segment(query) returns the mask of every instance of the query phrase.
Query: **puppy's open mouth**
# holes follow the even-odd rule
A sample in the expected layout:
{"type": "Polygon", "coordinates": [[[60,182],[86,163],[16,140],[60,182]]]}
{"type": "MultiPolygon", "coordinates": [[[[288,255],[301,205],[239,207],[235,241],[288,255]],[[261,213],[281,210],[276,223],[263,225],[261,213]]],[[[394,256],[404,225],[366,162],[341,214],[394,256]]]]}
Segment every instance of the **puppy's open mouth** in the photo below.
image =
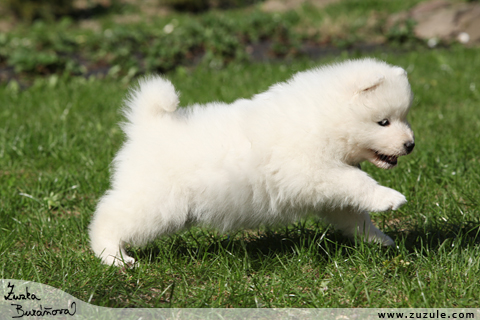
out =
{"type": "Polygon", "coordinates": [[[387,169],[393,168],[397,165],[398,155],[388,155],[382,154],[377,151],[372,150],[374,154],[374,156],[368,160],[375,165],[380,168],[387,169]]]}

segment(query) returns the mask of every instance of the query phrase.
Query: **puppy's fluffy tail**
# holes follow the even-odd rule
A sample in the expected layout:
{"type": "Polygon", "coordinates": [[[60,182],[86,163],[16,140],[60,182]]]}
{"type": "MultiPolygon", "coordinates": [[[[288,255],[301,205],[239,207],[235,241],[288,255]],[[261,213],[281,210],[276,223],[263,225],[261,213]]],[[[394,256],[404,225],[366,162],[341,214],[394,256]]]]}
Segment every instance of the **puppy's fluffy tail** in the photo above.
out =
{"type": "Polygon", "coordinates": [[[166,113],[172,112],[176,110],[179,103],[179,98],[177,93],[171,82],[159,76],[151,76],[140,80],[137,87],[132,89],[126,101],[126,107],[124,111],[127,118],[133,125],[156,117],[162,116],[166,113]]]}

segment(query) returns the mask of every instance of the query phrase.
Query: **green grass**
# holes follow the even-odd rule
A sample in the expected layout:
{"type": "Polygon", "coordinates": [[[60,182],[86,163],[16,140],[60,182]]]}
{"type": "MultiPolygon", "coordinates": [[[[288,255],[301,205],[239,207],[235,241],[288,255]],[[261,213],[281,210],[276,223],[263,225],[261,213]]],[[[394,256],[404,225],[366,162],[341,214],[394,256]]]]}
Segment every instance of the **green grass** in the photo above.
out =
{"type": "MultiPolygon", "coordinates": [[[[224,235],[208,229],[195,228],[183,233],[160,239],[144,248],[129,248],[140,264],[136,269],[122,269],[101,265],[89,249],[87,230],[97,200],[108,187],[110,161],[122,142],[123,137],[116,122],[122,120],[118,110],[127,88],[121,81],[109,79],[89,81],[77,78],[39,80],[30,88],[21,90],[14,85],[0,87],[0,277],[30,280],[54,286],[92,304],[113,307],[477,307],[480,303],[480,156],[480,50],[454,48],[446,50],[374,55],[379,58],[407,69],[416,98],[409,118],[416,134],[417,147],[411,155],[401,158],[397,168],[385,172],[366,163],[363,168],[382,184],[399,190],[407,196],[409,203],[397,211],[374,215],[376,223],[397,241],[397,248],[385,249],[348,240],[321,223],[310,221],[272,230],[252,230],[224,235]]],[[[181,93],[182,105],[215,100],[229,101],[261,92],[273,83],[287,79],[292,73],[320,64],[348,58],[346,54],[340,58],[317,61],[294,61],[288,64],[232,64],[221,70],[179,68],[168,75],[181,93]]]]}

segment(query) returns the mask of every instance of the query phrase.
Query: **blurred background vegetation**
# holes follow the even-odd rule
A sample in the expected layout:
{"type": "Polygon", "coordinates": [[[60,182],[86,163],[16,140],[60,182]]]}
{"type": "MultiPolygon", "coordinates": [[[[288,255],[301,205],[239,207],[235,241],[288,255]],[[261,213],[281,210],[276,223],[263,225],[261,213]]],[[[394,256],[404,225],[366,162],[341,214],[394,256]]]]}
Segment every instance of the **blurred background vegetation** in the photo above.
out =
{"type": "MultiPolygon", "coordinates": [[[[441,39],[429,42],[425,39],[420,39],[414,32],[415,23],[406,12],[423,1],[419,0],[392,1],[368,0],[151,0],[144,1],[122,0],[0,0],[0,83],[19,82],[27,85],[37,76],[123,77],[126,81],[139,74],[154,72],[166,72],[180,67],[187,68],[202,65],[212,68],[221,68],[232,62],[261,61],[307,57],[315,58],[324,55],[355,51],[368,52],[377,50],[418,50],[432,46],[456,45],[441,39]]],[[[451,3],[469,2],[455,0],[451,3]]]]}

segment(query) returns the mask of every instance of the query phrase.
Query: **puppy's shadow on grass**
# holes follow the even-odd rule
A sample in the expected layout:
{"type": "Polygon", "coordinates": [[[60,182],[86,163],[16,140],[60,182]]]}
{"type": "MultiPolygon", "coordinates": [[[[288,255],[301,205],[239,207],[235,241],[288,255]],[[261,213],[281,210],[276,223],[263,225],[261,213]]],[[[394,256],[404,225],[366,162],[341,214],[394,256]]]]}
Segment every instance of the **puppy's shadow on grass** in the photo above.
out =
{"type": "Polygon", "coordinates": [[[314,252],[319,255],[328,257],[330,250],[323,250],[318,246],[325,242],[335,247],[332,251],[343,250],[353,246],[353,241],[321,224],[312,224],[298,223],[286,227],[272,228],[264,228],[257,230],[249,230],[223,234],[212,230],[195,228],[184,233],[167,238],[160,239],[144,248],[135,250],[135,255],[138,259],[154,261],[157,257],[161,257],[167,253],[179,258],[203,259],[206,255],[246,257],[252,260],[263,259],[267,257],[302,254],[306,251],[314,252]]]}
{"type": "Polygon", "coordinates": [[[403,245],[409,252],[421,252],[425,249],[433,250],[437,250],[447,244],[464,248],[471,246],[480,245],[480,222],[476,221],[463,221],[465,222],[453,223],[440,223],[428,224],[423,226],[417,225],[413,225],[408,227],[404,227],[400,230],[391,231],[390,235],[396,240],[397,244],[403,245]]]}
{"type": "MultiPolygon", "coordinates": [[[[168,254],[180,259],[185,258],[201,260],[209,256],[224,256],[248,257],[251,261],[262,260],[278,256],[313,255],[318,259],[326,261],[341,256],[347,257],[355,251],[365,248],[375,248],[394,258],[400,251],[394,247],[383,247],[373,244],[365,244],[358,240],[349,239],[320,223],[298,223],[287,227],[271,229],[265,229],[225,234],[221,234],[205,229],[194,229],[181,234],[159,240],[141,249],[135,250],[135,257],[141,261],[154,261],[168,254]]],[[[454,244],[460,247],[467,247],[473,245],[480,245],[480,222],[466,222],[461,224],[441,224],[422,226],[413,226],[389,232],[399,246],[403,246],[409,252],[423,252],[434,251],[447,244],[454,244]]]]}

